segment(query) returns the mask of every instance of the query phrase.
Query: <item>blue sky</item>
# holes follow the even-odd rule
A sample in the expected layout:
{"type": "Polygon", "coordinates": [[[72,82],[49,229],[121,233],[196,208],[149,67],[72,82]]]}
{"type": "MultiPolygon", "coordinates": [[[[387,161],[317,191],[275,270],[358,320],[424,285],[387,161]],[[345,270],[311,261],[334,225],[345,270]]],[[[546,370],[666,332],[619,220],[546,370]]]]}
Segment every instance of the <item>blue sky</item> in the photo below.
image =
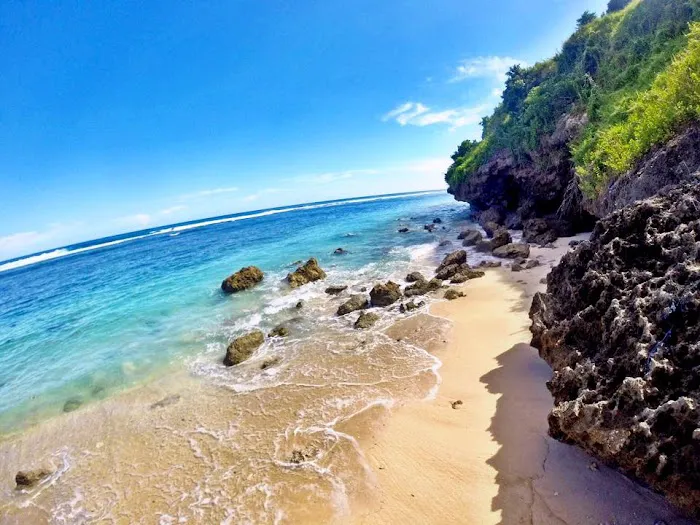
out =
{"type": "Polygon", "coordinates": [[[8,0],[0,8],[0,260],[102,236],[193,219],[279,205],[363,195],[445,187],[442,176],[459,141],[479,135],[478,121],[498,103],[505,70],[514,62],[532,63],[552,55],[575,26],[575,20],[587,8],[601,13],[607,0],[395,1],[189,1],[57,2],[8,0]]]}

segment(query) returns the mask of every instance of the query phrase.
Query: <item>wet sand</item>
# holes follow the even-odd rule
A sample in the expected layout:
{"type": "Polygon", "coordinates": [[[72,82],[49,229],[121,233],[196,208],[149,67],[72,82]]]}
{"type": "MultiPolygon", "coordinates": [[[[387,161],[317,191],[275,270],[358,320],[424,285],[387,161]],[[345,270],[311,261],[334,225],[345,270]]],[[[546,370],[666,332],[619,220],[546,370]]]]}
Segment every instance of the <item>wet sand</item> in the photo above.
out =
{"type": "Polygon", "coordinates": [[[517,273],[506,269],[489,271],[485,278],[470,281],[462,287],[467,297],[431,306],[431,313],[452,320],[453,326],[446,345],[430,348],[443,362],[440,372],[442,382],[435,400],[408,404],[394,410],[370,438],[360,441],[366,448],[366,456],[377,477],[373,500],[351,520],[360,524],[432,523],[437,524],[616,524],[653,525],[658,519],[670,524],[691,523],[678,516],[663,499],[596,461],[578,449],[552,440],[547,434],[547,416],[553,401],[545,385],[552,372],[527,343],[530,339],[528,312],[533,294],[546,287],[539,282],[568,248],[568,239],[560,239],[555,248],[536,248],[531,255],[540,259],[542,266],[517,273]],[[452,403],[459,400],[463,403],[453,409],[452,403]]]}

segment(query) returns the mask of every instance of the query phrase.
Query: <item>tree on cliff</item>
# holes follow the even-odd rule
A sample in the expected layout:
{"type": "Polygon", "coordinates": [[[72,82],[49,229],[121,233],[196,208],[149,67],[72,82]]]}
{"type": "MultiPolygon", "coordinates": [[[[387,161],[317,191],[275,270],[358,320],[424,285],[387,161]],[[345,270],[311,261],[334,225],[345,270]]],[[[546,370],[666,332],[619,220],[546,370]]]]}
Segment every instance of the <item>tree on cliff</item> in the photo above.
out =
{"type": "Polygon", "coordinates": [[[630,4],[632,0],[610,0],[607,6],[607,13],[612,13],[623,9],[630,4]]]}
{"type": "Polygon", "coordinates": [[[577,27],[579,28],[583,27],[587,25],[596,19],[596,14],[593,12],[589,11],[585,11],[577,21],[577,27]]]}

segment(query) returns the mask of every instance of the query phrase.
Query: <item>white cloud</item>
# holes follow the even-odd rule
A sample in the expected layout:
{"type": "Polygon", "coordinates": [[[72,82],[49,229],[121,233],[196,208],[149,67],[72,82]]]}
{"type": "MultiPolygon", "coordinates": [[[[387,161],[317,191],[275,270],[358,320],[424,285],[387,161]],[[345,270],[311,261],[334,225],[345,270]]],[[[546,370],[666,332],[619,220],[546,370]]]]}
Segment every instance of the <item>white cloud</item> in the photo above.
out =
{"type": "Polygon", "coordinates": [[[267,194],[271,194],[278,193],[285,191],[286,190],[279,188],[274,187],[270,188],[267,188],[260,190],[257,192],[243,197],[243,201],[250,202],[257,200],[262,196],[267,194]]]}
{"type": "Polygon", "coordinates": [[[464,107],[452,108],[439,111],[433,111],[428,107],[420,103],[407,102],[398,107],[385,115],[381,120],[385,121],[393,119],[402,126],[411,125],[422,127],[437,124],[447,124],[453,129],[478,124],[484,116],[488,113],[492,106],[489,104],[483,104],[472,107],[464,107]]]}
{"type": "Polygon", "coordinates": [[[299,176],[292,179],[295,182],[314,184],[327,184],[341,180],[350,179],[358,175],[367,175],[380,173],[376,170],[366,169],[360,169],[356,170],[349,170],[337,172],[330,172],[318,174],[306,175],[299,176]]]}
{"type": "Polygon", "coordinates": [[[488,56],[490,57],[478,57],[462,61],[457,67],[454,75],[449,82],[457,82],[472,78],[490,78],[500,83],[504,83],[507,78],[506,74],[510,67],[516,64],[523,66],[528,66],[525,61],[511,57],[488,56]]]}
{"type": "Polygon", "coordinates": [[[221,187],[223,188],[218,188],[202,190],[196,192],[183,195],[180,198],[184,200],[194,199],[199,198],[222,194],[231,193],[239,191],[239,187],[221,187]]]}
{"type": "Polygon", "coordinates": [[[171,215],[176,213],[182,211],[186,210],[189,207],[182,205],[177,205],[161,210],[159,213],[162,215],[171,215]]]}

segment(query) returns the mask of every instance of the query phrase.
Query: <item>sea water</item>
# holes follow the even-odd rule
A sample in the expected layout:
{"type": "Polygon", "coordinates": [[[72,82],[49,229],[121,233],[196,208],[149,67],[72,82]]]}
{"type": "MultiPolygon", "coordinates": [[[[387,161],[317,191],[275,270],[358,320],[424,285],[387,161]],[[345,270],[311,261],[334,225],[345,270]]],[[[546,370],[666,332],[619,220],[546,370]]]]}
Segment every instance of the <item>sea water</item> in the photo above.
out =
{"type": "MultiPolygon", "coordinates": [[[[354,494],[371,485],[372,475],[357,439],[363,419],[398,402],[434,395],[440,362],[411,337],[387,335],[390,330],[417,313],[403,314],[396,308],[376,308],[381,320],[369,331],[352,329],[356,315],[336,316],[337,307],[353,293],[366,293],[375,283],[389,279],[401,282],[408,271],[422,270],[428,277],[443,254],[456,248],[458,228],[469,223],[469,208],[441,192],[425,192],[307,204],[191,222],[76,245],[0,264],[0,430],[7,436],[0,443],[3,468],[9,472],[49,462],[55,474],[35,492],[17,493],[9,478],[0,480],[0,510],[20,522],[230,523],[327,522],[346,512],[354,494]],[[221,365],[228,341],[255,328],[266,333],[281,322],[291,327],[288,338],[271,338],[247,361],[231,369],[221,365]],[[220,292],[221,279],[248,264],[263,269],[266,278],[254,289],[228,296],[220,292]],[[291,290],[283,278],[309,257],[316,257],[329,276],[324,280],[291,290]],[[323,292],[330,285],[349,286],[338,298],[323,292]],[[434,233],[423,228],[440,217],[434,233]]],[[[416,318],[426,338],[440,337],[441,324],[421,310],[416,318]]]]}

